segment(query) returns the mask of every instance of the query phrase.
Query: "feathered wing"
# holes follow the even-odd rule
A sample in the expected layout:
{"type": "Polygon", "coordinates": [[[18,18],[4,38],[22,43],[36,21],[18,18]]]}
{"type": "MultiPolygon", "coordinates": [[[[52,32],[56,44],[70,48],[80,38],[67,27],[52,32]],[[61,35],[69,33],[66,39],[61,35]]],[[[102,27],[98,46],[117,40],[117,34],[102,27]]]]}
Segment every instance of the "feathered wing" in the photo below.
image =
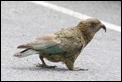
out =
{"type": "Polygon", "coordinates": [[[15,57],[21,58],[34,54],[38,54],[40,52],[27,48],[29,49],[26,49],[20,52],[15,53],[14,56],[15,57]]]}
{"type": "Polygon", "coordinates": [[[59,53],[63,53],[64,51],[60,45],[61,41],[59,40],[54,39],[54,36],[49,35],[51,36],[45,35],[47,36],[43,36],[43,38],[41,37],[36,40],[36,41],[22,45],[21,45],[16,48],[19,48],[26,49],[22,51],[14,54],[15,57],[19,57],[19,58],[28,56],[34,54],[42,53],[51,54],[59,53]]]}

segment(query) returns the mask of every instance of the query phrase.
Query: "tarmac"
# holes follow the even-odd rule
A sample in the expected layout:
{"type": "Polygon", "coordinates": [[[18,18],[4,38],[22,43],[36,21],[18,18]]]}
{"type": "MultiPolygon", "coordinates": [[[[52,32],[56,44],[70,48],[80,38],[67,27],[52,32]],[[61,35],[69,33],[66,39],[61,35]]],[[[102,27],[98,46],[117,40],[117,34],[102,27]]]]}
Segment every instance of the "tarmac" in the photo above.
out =
{"type": "MultiPolygon", "coordinates": [[[[41,62],[38,56],[39,55],[35,55],[29,56],[25,58],[20,59],[13,57],[13,54],[21,50],[17,50],[17,46],[24,43],[32,41],[37,37],[42,35],[44,34],[56,32],[62,28],[68,28],[77,25],[78,23],[81,19],[76,18],[51,9],[40,5],[38,5],[29,1],[2,1],[1,4],[1,80],[4,81],[121,81],[121,32],[115,31],[116,30],[107,29],[107,30],[106,34],[102,29],[97,33],[93,39],[83,51],[77,59],[74,66],[84,68],[89,70],[87,71],[69,71],[65,65],[60,62],[56,63],[45,60],[48,65],[55,65],[58,67],[54,69],[49,69],[39,68],[34,65],[40,62],[41,62]]],[[[77,12],[93,17],[95,17],[109,23],[120,26],[121,28],[121,2],[119,1],[46,1],[48,2],[77,12]]]]}

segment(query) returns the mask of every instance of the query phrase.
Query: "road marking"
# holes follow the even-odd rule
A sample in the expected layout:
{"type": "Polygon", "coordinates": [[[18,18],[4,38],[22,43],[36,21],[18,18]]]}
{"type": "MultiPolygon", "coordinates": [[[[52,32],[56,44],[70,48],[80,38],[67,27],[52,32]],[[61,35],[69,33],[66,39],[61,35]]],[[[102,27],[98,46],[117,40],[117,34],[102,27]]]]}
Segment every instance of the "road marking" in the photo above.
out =
{"type": "MultiPolygon", "coordinates": [[[[90,16],[84,15],[78,12],[73,11],[69,9],[62,7],[59,6],[54,4],[43,1],[30,1],[32,2],[40,5],[46,7],[50,8],[57,11],[68,15],[73,16],[80,19],[84,19],[91,18],[90,16]]],[[[112,24],[102,21],[100,21],[104,24],[105,24],[106,27],[113,30],[120,32],[121,32],[121,26],[119,26],[112,24]]]]}

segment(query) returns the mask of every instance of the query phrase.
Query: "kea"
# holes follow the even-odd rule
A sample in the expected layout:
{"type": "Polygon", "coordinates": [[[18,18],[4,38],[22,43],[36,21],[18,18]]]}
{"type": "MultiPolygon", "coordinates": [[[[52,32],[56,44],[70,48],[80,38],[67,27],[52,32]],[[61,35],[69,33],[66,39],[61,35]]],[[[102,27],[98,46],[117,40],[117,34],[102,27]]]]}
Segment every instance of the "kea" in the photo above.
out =
{"type": "Polygon", "coordinates": [[[24,49],[23,51],[15,53],[14,56],[20,58],[21,58],[34,54],[39,54],[39,57],[42,63],[43,64],[37,64],[37,66],[45,68],[54,68],[57,66],[49,66],[45,63],[44,58],[45,58],[50,61],[55,62],[62,62],[66,65],[69,70],[82,70],[84,69],[74,67],[74,63],[76,59],[80,54],[81,52],[87,45],[92,39],[96,33],[97,32],[102,28],[106,31],[106,29],[105,25],[100,22],[101,21],[95,18],[91,18],[83,20],[82,20],[75,26],[70,28],[62,29],[61,30],[51,34],[46,34],[40,37],[36,38],[36,40],[32,42],[21,45],[16,48],[23,49],[24,49]]]}

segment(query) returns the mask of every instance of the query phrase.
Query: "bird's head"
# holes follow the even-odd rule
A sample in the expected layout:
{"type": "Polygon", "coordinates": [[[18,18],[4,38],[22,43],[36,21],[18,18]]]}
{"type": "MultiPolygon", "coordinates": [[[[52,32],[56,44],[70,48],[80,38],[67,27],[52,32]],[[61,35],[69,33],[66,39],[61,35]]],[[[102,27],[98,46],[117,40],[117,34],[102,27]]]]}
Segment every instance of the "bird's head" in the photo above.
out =
{"type": "Polygon", "coordinates": [[[92,34],[94,34],[101,29],[101,28],[105,30],[106,33],[106,29],[105,25],[100,22],[101,21],[95,18],[88,18],[90,19],[83,20],[77,25],[78,29],[79,27],[81,31],[90,32],[92,34]]]}

